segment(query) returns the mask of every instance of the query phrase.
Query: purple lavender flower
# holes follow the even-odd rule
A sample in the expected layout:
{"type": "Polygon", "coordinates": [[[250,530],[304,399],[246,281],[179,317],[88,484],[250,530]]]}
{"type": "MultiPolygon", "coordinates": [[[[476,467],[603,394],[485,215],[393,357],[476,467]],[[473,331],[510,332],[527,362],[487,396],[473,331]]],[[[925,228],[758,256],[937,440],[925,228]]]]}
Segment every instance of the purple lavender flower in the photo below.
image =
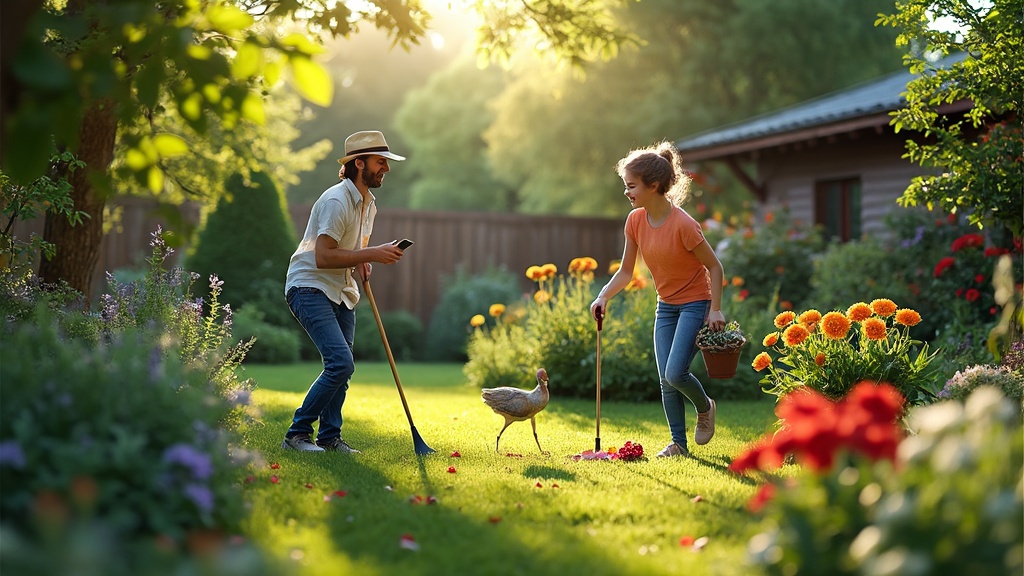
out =
{"type": "Polygon", "coordinates": [[[25,467],[26,462],[23,450],[19,442],[15,440],[0,442],[0,466],[10,466],[14,468],[21,469],[25,467]]]}
{"type": "Polygon", "coordinates": [[[203,452],[188,444],[181,443],[177,443],[166,449],[162,458],[164,462],[175,464],[179,464],[186,467],[191,471],[194,478],[198,480],[204,480],[210,477],[213,472],[213,468],[210,456],[203,452]]]}
{"type": "Polygon", "coordinates": [[[247,389],[240,389],[242,388],[232,390],[227,393],[227,398],[233,406],[248,406],[251,401],[251,391],[247,389]]]}
{"type": "Polygon", "coordinates": [[[208,513],[212,511],[214,502],[214,497],[212,491],[205,485],[190,483],[185,486],[183,490],[186,496],[203,512],[208,513]]]}

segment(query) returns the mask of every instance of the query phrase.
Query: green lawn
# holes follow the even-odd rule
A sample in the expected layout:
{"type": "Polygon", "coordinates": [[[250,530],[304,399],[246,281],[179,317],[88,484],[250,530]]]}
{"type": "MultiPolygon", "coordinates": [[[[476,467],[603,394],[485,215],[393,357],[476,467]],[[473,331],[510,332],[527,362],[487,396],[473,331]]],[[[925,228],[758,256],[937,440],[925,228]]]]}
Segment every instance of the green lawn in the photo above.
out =
{"type": "Polygon", "coordinates": [[[415,456],[411,432],[388,363],[359,363],[345,404],[343,435],[362,455],[305,454],[282,450],[279,443],[304,392],[319,370],[319,364],[245,367],[244,377],[255,378],[254,404],[260,411],[258,423],[246,431],[247,445],[263,455],[245,489],[253,510],[246,532],[273,555],[294,560],[301,574],[416,575],[467,574],[581,575],[612,574],[749,574],[757,572],[745,563],[747,541],[757,526],[744,504],[757,488],[754,481],[727,472],[731,458],[774,423],[773,402],[719,402],[715,439],[703,448],[692,443],[693,415],[689,414],[691,458],[656,459],[652,456],[670,440],[660,404],[602,402],[602,446],[620,446],[627,440],[642,444],[647,458],[639,462],[575,461],[570,457],[595,446],[595,401],[560,398],[557,374],[550,375],[551,403],[536,419],[540,443],[551,455],[539,455],[528,422],[513,423],[502,437],[501,453],[494,452],[494,440],[504,420],[482,403],[479,391],[467,385],[458,364],[399,364],[399,374],[418,432],[437,453],[424,457],[415,456]],[[679,544],[682,537],[709,538],[700,552],[679,544]],[[411,535],[420,548],[414,551],[399,546],[402,535],[411,535]]]}

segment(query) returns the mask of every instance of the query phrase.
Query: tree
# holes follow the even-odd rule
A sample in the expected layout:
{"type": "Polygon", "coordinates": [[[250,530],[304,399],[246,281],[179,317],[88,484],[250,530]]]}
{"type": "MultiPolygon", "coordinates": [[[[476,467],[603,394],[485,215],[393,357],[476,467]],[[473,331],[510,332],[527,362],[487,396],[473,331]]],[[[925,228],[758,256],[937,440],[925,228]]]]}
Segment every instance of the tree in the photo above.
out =
{"type": "Polygon", "coordinates": [[[876,12],[890,5],[888,0],[735,0],[717,3],[700,0],[644,0],[621,9],[620,20],[630,29],[643,31],[644,45],[624,50],[615,60],[587,66],[585,79],[530,61],[511,71],[513,77],[503,94],[494,100],[494,120],[484,135],[494,172],[502,181],[520,190],[522,212],[555,212],[582,215],[621,215],[623,208],[620,183],[612,167],[632,147],[644,146],[661,139],[671,140],[809,99],[899,69],[900,52],[894,45],[896,32],[874,26],[876,12]]]}
{"type": "MultiPolygon", "coordinates": [[[[430,15],[415,1],[328,2],[324,0],[176,0],[154,3],[138,0],[17,0],[3,3],[3,53],[0,57],[2,139],[0,166],[17,181],[31,181],[45,171],[51,135],[60,146],[74,150],[87,167],[71,175],[74,206],[90,216],[79,226],[69,226],[64,219],[46,219],[45,238],[58,247],[56,257],[41,264],[40,275],[47,281],[64,280],[87,296],[103,230],[103,208],[110,190],[107,172],[113,160],[119,125],[157,112],[161,99],[167,95],[195,133],[206,134],[210,112],[229,128],[245,120],[261,124],[266,118],[260,93],[287,72],[301,94],[314,103],[328,104],[333,96],[329,75],[311,58],[322,48],[303,34],[255,26],[256,20],[269,23],[294,21],[316,40],[329,36],[346,37],[365,21],[388,31],[395,44],[407,47],[421,38],[430,15]]],[[[489,19],[493,33],[482,38],[481,49],[494,58],[508,52],[521,30],[535,29],[562,56],[576,63],[597,54],[606,54],[625,37],[610,21],[603,3],[593,0],[513,2],[498,4],[477,0],[470,5],[489,19]]],[[[140,181],[156,192],[164,189],[164,161],[187,153],[189,146],[174,134],[145,134],[133,143],[125,159],[140,181]]]]}
{"type": "Polygon", "coordinates": [[[899,201],[902,206],[937,205],[950,212],[967,211],[970,222],[981,227],[992,221],[1001,222],[1019,239],[1024,233],[1024,144],[1020,114],[1024,96],[1024,69],[1019,62],[1024,49],[1024,3],[1020,0],[994,0],[983,2],[967,0],[904,0],[896,3],[896,12],[878,17],[878,24],[899,28],[898,45],[911,49],[904,60],[909,69],[920,76],[907,85],[906,106],[893,113],[892,123],[898,130],[912,130],[928,136],[926,141],[908,140],[906,157],[929,171],[913,179],[899,201]],[[964,100],[970,100],[972,108],[960,118],[943,113],[942,107],[964,100]],[[946,67],[936,66],[934,55],[966,54],[963,59],[946,67]],[[935,20],[951,21],[952,25],[937,29],[935,20]]]}

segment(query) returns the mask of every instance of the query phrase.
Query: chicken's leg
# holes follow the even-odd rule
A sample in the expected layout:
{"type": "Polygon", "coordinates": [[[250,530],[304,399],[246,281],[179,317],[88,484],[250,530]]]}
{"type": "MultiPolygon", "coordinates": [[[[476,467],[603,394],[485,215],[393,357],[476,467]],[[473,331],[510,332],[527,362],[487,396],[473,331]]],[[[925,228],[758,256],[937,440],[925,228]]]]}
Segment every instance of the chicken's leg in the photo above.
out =
{"type": "Polygon", "coordinates": [[[499,448],[500,438],[503,433],[513,421],[506,418],[505,424],[499,433],[496,440],[496,452],[499,452],[499,448]]]}
{"type": "Polygon", "coordinates": [[[531,424],[533,428],[533,434],[535,438],[535,442],[537,443],[538,448],[542,454],[549,454],[540,447],[539,441],[536,430],[535,419],[534,417],[531,417],[531,424]]]}

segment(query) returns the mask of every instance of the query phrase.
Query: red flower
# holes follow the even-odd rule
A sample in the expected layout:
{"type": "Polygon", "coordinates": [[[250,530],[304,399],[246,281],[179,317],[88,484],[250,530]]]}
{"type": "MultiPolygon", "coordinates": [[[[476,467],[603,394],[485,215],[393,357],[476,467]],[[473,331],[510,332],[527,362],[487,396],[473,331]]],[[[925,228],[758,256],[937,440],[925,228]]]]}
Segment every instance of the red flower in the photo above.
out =
{"type": "Polygon", "coordinates": [[[966,291],[965,298],[968,302],[974,302],[980,298],[981,294],[977,289],[971,288],[966,291]]]}
{"type": "Polygon", "coordinates": [[[982,274],[978,274],[975,278],[976,283],[981,284],[986,280],[986,277],[982,274]]]}
{"type": "Polygon", "coordinates": [[[342,490],[338,490],[333,492],[333,495],[340,498],[343,497],[347,496],[347,492],[342,490]]]}
{"type": "Polygon", "coordinates": [[[689,535],[685,535],[680,538],[679,545],[685,547],[694,545],[695,540],[694,536],[689,535]]]}
{"type": "Polygon", "coordinates": [[[951,251],[956,252],[965,248],[980,247],[984,245],[984,236],[980,234],[966,234],[952,242],[951,251]]]}
{"type": "Polygon", "coordinates": [[[934,277],[940,277],[948,268],[952,267],[955,263],[954,258],[950,257],[943,257],[936,266],[934,270],[934,277]]]}
{"type": "Polygon", "coordinates": [[[748,502],[747,506],[752,512],[757,513],[761,511],[767,503],[771,501],[776,492],[776,485],[769,483],[762,485],[757,492],[748,502]]]}
{"type": "Polygon", "coordinates": [[[270,464],[270,466],[271,469],[278,469],[280,468],[280,464],[278,463],[274,463],[270,464]]]}
{"type": "Polygon", "coordinates": [[[962,288],[958,288],[955,293],[957,297],[961,297],[963,295],[964,291],[964,289],[962,288]]]}
{"type": "Polygon", "coordinates": [[[990,310],[990,314],[992,315],[996,315],[998,311],[996,307],[991,307],[990,310]]]}
{"type": "Polygon", "coordinates": [[[1006,248],[996,247],[989,247],[984,250],[984,256],[989,257],[993,257],[1002,255],[1010,253],[1010,250],[1006,248]]]}
{"type": "Polygon", "coordinates": [[[951,213],[947,215],[947,221],[949,224],[953,224],[957,222],[957,216],[955,213],[951,213]]]}

